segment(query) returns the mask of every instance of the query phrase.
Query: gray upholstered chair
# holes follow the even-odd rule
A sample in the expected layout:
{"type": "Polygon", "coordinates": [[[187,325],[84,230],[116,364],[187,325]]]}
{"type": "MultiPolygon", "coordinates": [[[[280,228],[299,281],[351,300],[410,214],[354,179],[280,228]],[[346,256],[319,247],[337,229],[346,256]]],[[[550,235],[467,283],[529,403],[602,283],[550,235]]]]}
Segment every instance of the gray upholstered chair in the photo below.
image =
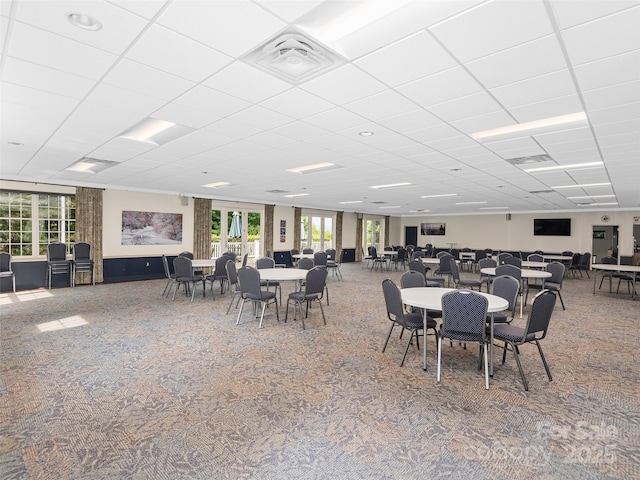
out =
{"type": "Polygon", "coordinates": [[[73,247],[73,260],[72,264],[73,274],[73,286],[75,284],[76,273],[91,273],[92,283],[95,286],[95,273],[94,262],[91,253],[91,245],[86,242],[76,242],[73,247]]]}
{"type": "Polygon", "coordinates": [[[490,287],[492,282],[493,276],[486,274],[484,274],[480,271],[485,268],[497,268],[497,261],[487,257],[483,257],[485,258],[480,259],[478,263],[478,270],[480,273],[480,283],[486,284],[487,290],[487,294],[490,290],[490,287]]]}
{"type": "Polygon", "coordinates": [[[306,329],[304,319],[308,317],[309,309],[311,302],[318,302],[321,312],[324,324],[326,325],[326,320],[321,300],[323,292],[325,288],[328,272],[326,268],[319,267],[315,267],[308,271],[306,276],[303,290],[290,293],[287,302],[285,318],[285,323],[287,322],[289,305],[292,301],[294,304],[294,320],[297,320],[297,308],[302,309],[302,303],[306,304],[305,314],[302,317],[302,328],[306,329]]]}
{"type": "Polygon", "coordinates": [[[505,341],[502,362],[504,365],[508,345],[513,352],[525,390],[528,390],[528,384],[522,369],[518,347],[527,343],[535,343],[537,347],[549,380],[552,381],[552,376],[541,347],[540,341],[546,337],[547,332],[556,301],[556,297],[554,293],[545,289],[540,292],[534,297],[528,317],[527,322],[524,328],[508,324],[496,325],[494,328],[494,341],[505,341]]]}
{"type": "Polygon", "coordinates": [[[197,284],[202,282],[203,290],[203,297],[205,293],[205,283],[203,275],[193,273],[192,260],[185,256],[178,256],[173,260],[175,280],[178,284],[174,290],[173,299],[174,300],[180,285],[184,286],[185,292],[187,296],[191,293],[191,301],[193,301],[197,284]]]}
{"type": "Polygon", "coordinates": [[[450,273],[454,283],[455,288],[467,288],[472,289],[477,286],[479,292],[482,286],[482,282],[478,280],[466,279],[461,279],[459,270],[458,265],[454,257],[449,257],[450,265],[450,273]]]}
{"type": "MultiPolygon", "coordinates": [[[[256,260],[256,270],[265,269],[276,268],[275,260],[270,257],[262,257],[256,260]]],[[[262,287],[266,287],[268,291],[270,287],[274,287],[274,291],[280,294],[279,295],[280,302],[282,302],[281,284],[277,281],[271,281],[261,280],[260,284],[262,287]]]]}
{"type": "Polygon", "coordinates": [[[478,343],[481,348],[481,362],[484,357],[485,375],[485,388],[489,389],[488,348],[486,330],[486,321],[488,306],[487,298],[478,293],[468,290],[458,290],[442,295],[442,323],[440,327],[438,342],[437,382],[440,382],[441,374],[442,339],[446,338],[464,343],[478,343]]]}
{"type": "MultiPolygon", "coordinates": [[[[409,330],[411,334],[407,343],[400,366],[403,367],[408,350],[414,338],[416,342],[416,346],[419,350],[419,334],[422,330],[424,326],[423,314],[419,313],[407,313],[404,308],[400,290],[394,282],[390,279],[385,279],[382,283],[383,292],[386,306],[387,316],[391,324],[382,351],[384,353],[388,344],[392,331],[397,325],[403,330],[409,330]]],[[[433,330],[438,341],[437,322],[432,318],[427,316],[427,329],[433,330]]],[[[422,348],[426,348],[425,344],[422,348]]]]}
{"type": "Polygon", "coordinates": [[[15,275],[12,270],[11,263],[11,255],[6,252],[0,252],[0,278],[11,278],[12,282],[13,292],[16,293],[15,275]]]}
{"type": "Polygon", "coordinates": [[[168,259],[163,253],[162,258],[165,276],[167,280],[167,283],[164,288],[162,295],[167,297],[170,293],[173,286],[176,282],[175,278],[175,274],[170,271],[168,259]]]}
{"type": "Polygon", "coordinates": [[[69,286],[73,286],[72,261],[66,258],[66,244],[59,242],[55,242],[47,245],[47,277],[49,288],[51,288],[52,282],[52,277],[59,274],[68,275],[69,282],[69,286]]]}
{"type": "Polygon", "coordinates": [[[502,264],[505,265],[511,265],[515,266],[519,268],[522,268],[522,259],[517,257],[511,256],[509,257],[505,257],[502,264]]]}
{"type": "MultiPolygon", "coordinates": [[[[229,259],[225,265],[225,268],[227,275],[229,287],[229,290],[231,294],[231,299],[226,313],[229,314],[234,301],[238,297],[241,297],[241,286],[238,278],[236,266],[235,262],[229,259]]],[[[237,308],[240,298],[239,298],[236,304],[236,308],[237,308]]]]}
{"type": "MultiPolygon", "coordinates": [[[[562,285],[566,268],[561,262],[550,262],[546,269],[547,272],[551,273],[551,277],[545,279],[544,285],[544,289],[552,291],[556,293],[560,299],[563,310],[566,310],[561,294],[562,285]]],[[[529,290],[543,290],[542,284],[532,283],[527,285],[524,302],[525,306],[526,304],[529,290]]]]}
{"type": "Polygon", "coordinates": [[[504,312],[495,312],[489,315],[487,319],[489,322],[492,314],[494,324],[503,323],[511,323],[515,314],[517,301],[520,290],[520,283],[513,277],[509,275],[503,275],[493,279],[492,286],[492,294],[500,297],[508,301],[508,308],[509,316],[504,312]]]}
{"type": "Polygon", "coordinates": [[[239,324],[245,302],[248,300],[252,302],[257,312],[257,307],[261,305],[261,310],[259,328],[262,328],[265,310],[267,305],[271,303],[275,303],[275,307],[277,319],[279,322],[278,300],[275,292],[262,289],[261,284],[259,271],[249,266],[244,266],[237,271],[241,289],[242,302],[237,317],[236,325],[239,324]]]}
{"type": "Polygon", "coordinates": [[[235,262],[234,259],[226,255],[222,255],[216,259],[213,273],[208,275],[204,276],[205,283],[210,282],[211,284],[211,290],[213,294],[213,286],[216,281],[219,281],[220,285],[220,293],[223,294],[225,285],[228,283],[228,279],[226,269],[226,265],[227,261],[231,260],[235,262]]]}

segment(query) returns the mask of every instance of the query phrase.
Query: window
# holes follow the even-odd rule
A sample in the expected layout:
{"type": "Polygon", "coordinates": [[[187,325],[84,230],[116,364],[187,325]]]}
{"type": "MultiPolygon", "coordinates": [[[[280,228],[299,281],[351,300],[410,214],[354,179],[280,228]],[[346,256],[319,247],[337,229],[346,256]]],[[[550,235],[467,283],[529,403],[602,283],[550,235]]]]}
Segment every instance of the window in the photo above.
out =
{"type": "Polygon", "coordinates": [[[2,191],[0,195],[0,251],[9,253],[13,256],[46,256],[48,243],[55,242],[62,242],[67,244],[69,254],[75,239],[75,196],[55,194],[2,191]]]}
{"type": "Polygon", "coordinates": [[[309,215],[302,215],[300,227],[301,229],[301,247],[310,247],[317,251],[323,251],[330,248],[334,248],[333,241],[333,217],[325,217],[309,215]]]}

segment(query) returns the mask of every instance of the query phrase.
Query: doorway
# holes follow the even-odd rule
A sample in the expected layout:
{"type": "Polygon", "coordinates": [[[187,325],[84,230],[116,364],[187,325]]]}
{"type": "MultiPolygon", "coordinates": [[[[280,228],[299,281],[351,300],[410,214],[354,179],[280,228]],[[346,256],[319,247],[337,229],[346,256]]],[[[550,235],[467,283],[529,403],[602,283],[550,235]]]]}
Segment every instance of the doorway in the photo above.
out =
{"type": "Polygon", "coordinates": [[[406,226],[405,229],[405,246],[410,245],[417,246],[417,239],[418,241],[417,232],[417,226],[406,226]]]}
{"type": "Polygon", "coordinates": [[[599,226],[593,225],[592,246],[592,253],[596,258],[598,262],[603,258],[611,255],[616,258],[618,257],[618,225],[605,225],[599,226]]]}

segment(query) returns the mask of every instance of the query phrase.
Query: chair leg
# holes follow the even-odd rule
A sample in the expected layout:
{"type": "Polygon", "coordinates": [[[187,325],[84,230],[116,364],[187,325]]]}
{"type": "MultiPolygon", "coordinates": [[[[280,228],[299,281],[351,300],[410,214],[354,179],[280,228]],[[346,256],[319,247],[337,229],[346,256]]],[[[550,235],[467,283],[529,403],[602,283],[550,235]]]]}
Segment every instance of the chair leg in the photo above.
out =
{"type": "Polygon", "coordinates": [[[320,307],[323,320],[325,326],[327,324],[326,321],[325,315],[323,309],[321,299],[318,299],[318,300],[320,307]]]}
{"type": "Polygon", "coordinates": [[[396,325],[395,323],[392,323],[385,341],[383,346],[382,353],[386,352],[385,351],[393,329],[396,325]]]}
{"type": "Polygon", "coordinates": [[[418,330],[412,330],[411,333],[410,337],[405,349],[404,355],[401,362],[400,367],[402,367],[405,361],[408,350],[412,342],[412,340],[417,331],[418,330]]]}
{"type": "Polygon", "coordinates": [[[438,339],[437,350],[437,381],[439,384],[441,377],[441,353],[442,349],[441,345],[442,341],[441,335],[438,339]]]}
{"type": "Polygon", "coordinates": [[[536,344],[545,368],[549,381],[553,381],[552,376],[549,368],[543,353],[540,343],[536,339],[536,344]]]}
{"type": "Polygon", "coordinates": [[[237,318],[236,325],[238,325],[239,324],[242,312],[246,300],[247,299],[243,297],[242,299],[242,303],[241,303],[239,312],[237,318]]]}
{"type": "Polygon", "coordinates": [[[488,391],[489,387],[489,378],[488,359],[488,354],[487,349],[488,351],[488,345],[485,343],[483,343],[484,356],[485,376],[485,387],[488,391]]]}
{"type": "Polygon", "coordinates": [[[525,391],[528,391],[528,384],[527,382],[522,368],[518,350],[517,346],[514,344],[512,344],[513,351],[514,355],[518,368],[524,387],[525,391]]]}
{"type": "Polygon", "coordinates": [[[560,299],[563,310],[566,310],[561,294],[559,290],[557,292],[558,296],[560,299]]]}

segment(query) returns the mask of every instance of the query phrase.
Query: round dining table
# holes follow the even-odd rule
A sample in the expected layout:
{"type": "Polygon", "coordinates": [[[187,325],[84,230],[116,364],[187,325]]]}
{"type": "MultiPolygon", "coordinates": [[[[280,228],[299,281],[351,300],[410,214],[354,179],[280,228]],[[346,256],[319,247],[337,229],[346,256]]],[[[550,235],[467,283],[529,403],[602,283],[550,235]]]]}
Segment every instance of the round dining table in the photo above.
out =
{"type": "Polygon", "coordinates": [[[285,281],[300,281],[305,280],[308,270],[296,268],[283,268],[277,267],[275,268],[270,268],[258,269],[261,280],[269,282],[270,281],[276,282],[285,281]]]}
{"type": "MultiPolygon", "coordinates": [[[[440,287],[415,287],[401,289],[401,297],[404,304],[423,309],[423,370],[427,371],[427,356],[426,349],[427,343],[426,339],[427,335],[427,310],[431,310],[442,311],[442,296],[449,292],[456,291],[456,289],[440,287]]],[[[488,312],[490,313],[502,311],[507,309],[509,305],[507,300],[498,296],[486,293],[478,292],[473,292],[479,294],[488,299],[488,312]]],[[[490,375],[493,376],[493,315],[491,315],[490,330],[490,375]]]]}
{"type": "MultiPolygon", "coordinates": [[[[542,279],[542,288],[544,288],[544,283],[545,279],[549,278],[553,275],[551,273],[544,270],[540,270],[523,268],[520,269],[521,273],[521,279],[542,279]]],[[[497,269],[492,267],[490,268],[483,268],[479,271],[483,274],[491,276],[496,276],[495,270],[497,269]]],[[[520,294],[520,317],[524,316],[523,315],[523,299],[524,295],[522,282],[521,281],[520,294]]]]}

